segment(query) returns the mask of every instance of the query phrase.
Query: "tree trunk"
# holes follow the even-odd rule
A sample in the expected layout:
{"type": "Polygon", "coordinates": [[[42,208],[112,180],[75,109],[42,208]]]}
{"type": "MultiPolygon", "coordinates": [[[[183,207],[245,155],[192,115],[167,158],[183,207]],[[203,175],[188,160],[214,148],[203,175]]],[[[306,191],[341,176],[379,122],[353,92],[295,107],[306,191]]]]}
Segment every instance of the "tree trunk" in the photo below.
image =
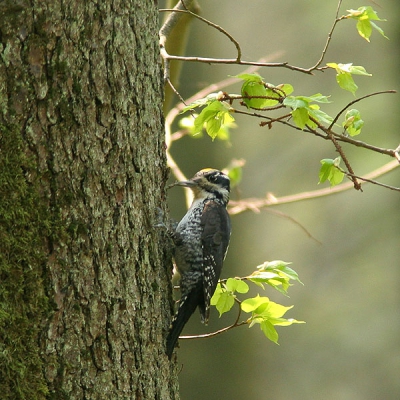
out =
{"type": "Polygon", "coordinates": [[[166,357],[164,340],[171,310],[170,297],[170,262],[164,232],[155,228],[158,207],[164,208],[166,172],[162,109],[162,77],[158,45],[158,13],[154,2],[135,0],[130,2],[58,0],[7,0],[0,3],[0,296],[0,398],[9,399],[177,399],[177,378],[166,357]]]}

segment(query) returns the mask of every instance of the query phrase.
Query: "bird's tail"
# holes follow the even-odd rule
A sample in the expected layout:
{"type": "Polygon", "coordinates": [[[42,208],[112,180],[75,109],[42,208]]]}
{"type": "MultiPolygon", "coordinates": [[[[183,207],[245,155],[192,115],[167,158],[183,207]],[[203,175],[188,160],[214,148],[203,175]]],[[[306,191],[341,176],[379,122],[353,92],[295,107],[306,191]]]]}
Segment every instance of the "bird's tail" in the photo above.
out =
{"type": "Polygon", "coordinates": [[[178,310],[174,318],[167,338],[166,345],[166,353],[170,359],[174,350],[175,346],[182,331],[185,325],[191,316],[194,312],[199,303],[199,298],[202,294],[202,290],[193,290],[187,295],[186,295],[180,299],[179,306],[178,310]]]}

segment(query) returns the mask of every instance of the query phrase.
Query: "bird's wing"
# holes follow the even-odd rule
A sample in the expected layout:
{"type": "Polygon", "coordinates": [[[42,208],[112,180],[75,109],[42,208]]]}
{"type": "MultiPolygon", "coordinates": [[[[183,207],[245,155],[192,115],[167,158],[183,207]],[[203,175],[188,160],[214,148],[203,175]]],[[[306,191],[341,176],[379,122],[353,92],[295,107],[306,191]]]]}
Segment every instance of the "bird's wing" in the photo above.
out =
{"type": "Polygon", "coordinates": [[[202,230],[203,265],[204,274],[203,278],[204,298],[205,310],[200,309],[204,322],[208,322],[210,301],[219,280],[224,259],[228,248],[231,229],[230,219],[227,211],[225,207],[214,201],[210,201],[205,204],[201,220],[202,230]]]}

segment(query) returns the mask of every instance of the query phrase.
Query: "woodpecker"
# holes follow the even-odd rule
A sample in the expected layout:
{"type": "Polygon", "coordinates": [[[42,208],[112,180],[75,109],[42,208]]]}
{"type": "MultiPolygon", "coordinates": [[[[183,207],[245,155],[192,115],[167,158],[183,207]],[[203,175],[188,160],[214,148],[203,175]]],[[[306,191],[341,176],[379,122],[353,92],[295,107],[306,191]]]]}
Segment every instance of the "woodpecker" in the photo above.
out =
{"type": "Polygon", "coordinates": [[[181,277],[180,284],[181,297],[177,311],[167,338],[167,356],[171,358],[175,345],[184,326],[198,306],[200,311],[202,322],[207,324],[210,311],[210,301],[219,280],[224,259],[226,255],[229,243],[231,231],[230,219],[226,208],[229,200],[230,188],[230,181],[228,176],[218,170],[208,168],[197,172],[192,179],[176,183],[176,185],[187,187],[193,191],[194,199],[189,209],[178,225],[172,236],[175,244],[175,252],[174,256],[176,265],[181,277]]]}

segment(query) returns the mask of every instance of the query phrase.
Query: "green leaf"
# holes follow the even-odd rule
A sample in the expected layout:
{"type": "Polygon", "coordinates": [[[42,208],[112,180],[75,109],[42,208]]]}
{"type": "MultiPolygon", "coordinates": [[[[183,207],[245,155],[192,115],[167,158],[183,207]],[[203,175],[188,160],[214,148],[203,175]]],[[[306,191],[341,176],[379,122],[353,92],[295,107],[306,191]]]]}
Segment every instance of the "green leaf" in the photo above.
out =
{"type": "Polygon", "coordinates": [[[304,285],[302,281],[299,278],[298,274],[291,268],[287,266],[285,266],[281,268],[281,273],[285,274],[289,279],[297,281],[301,284],[304,285]]]}
{"type": "Polygon", "coordinates": [[[345,116],[345,120],[343,121],[342,125],[350,136],[356,136],[356,135],[360,134],[362,128],[365,122],[361,119],[361,115],[359,111],[355,109],[351,109],[346,112],[345,116]]]}
{"type": "Polygon", "coordinates": [[[203,109],[199,115],[195,118],[194,127],[194,133],[200,133],[205,125],[206,131],[213,140],[220,134],[221,130],[233,123],[234,119],[229,113],[230,109],[230,106],[223,102],[217,101],[219,100],[214,100],[203,109]]]}
{"type": "Polygon", "coordinates": [[[282,294],[287,295],[287,290],[290,285],[289,283],[289,279],[277,273],[273,272],[254,272],[249,279],[249,280],[263,287],[263,284],[267,284],[277,290],[282,294]]]}
{"type": "Polygon", "coordinates": [[[387,39],[389,39],[386,35],[385,37],[384,31],[377,25],[373,22],[371,21],[370,23],[372,27],[378,31],[381,35],[387,39]]]}
{"type": "Polygon", "coordinates": [[[227,292],[223,292],[219,297],[219,298],[215,305],[218,311],[220,316],[225,313],[230,311],[234,304],[234,297],[231,293],[227,292]]]}
{"type": "Polygon", "coordinates": [[[358,87],[355,83],[350,73],[340,73],[336,75],[336,80],[340,87],[345,90],[350,91],[354,96],[358,87]]]}
{"type": "Polygon", "coordinates": [[[222,114],[223,121],[218,132],[217,133],[216,138],[220,140],[227,141],[229,141],[230,137],[230,132],[232,128],[236,128],[237,126],[234,121],[235,121],[234,117],[230,114],[230,109],[226,109],[228,110],[222,114]]]}
{"type": "Polygon", "coordinates": [[[301,324],[299,323],[305,323],[305,321],[301,321],[294,319],[289,318],[289,319],[282,318],[278,318],[276,319],[272,319],[270,320],[273,325],[278,326],[289,326],[295,323],[301,324]]]}
{"type": "Polygon", "coordinates": [[[197,107],[201,107],[211,103],[216,100],[218,99],[219,93],[212,93],[210,94],[204,98],[199,99],[188,105],[184,107],[180,114],[184,113],[189,110],[193,109],[197,107]]]}
{"type": "Polygon", "coordinates": [[[218,282],[218,283],[215,290],[210,302],[211,305],[216,305],[217,301],[218,303],[219,298],[221,295],[225,290],[222,286],[221,283],[218,282]]]}
{"type": "MultiPolygon", "coordinates": [[[[279,100],[269,99],[265,99],[263,104],[261,108],[272,107],[278,104],[279,104],[279,100]]],[[[270,88],[267,88],[266,91],[266,97],[269,97],[278,99],[281,97],[277,92],[270,88]]]]}
{"type": "Polygon", "coordinates": [[[200,138],[202,137],[201,132],[196,132],[195,124],[195,120],[198,116],[198,114],[194,113],[193,114],[186,117],[181,118],[178,123],[179,127],[186,130],[190,133],[193,138],[200,138]]]}
{"type": "Polygon", "coordinates": [[[278,273],[274,271],[256,271],[251,275],[252,279],[256,279],[256,280],[265,282],[270,279],[274,279],[279,277],[278,273]]]}
{"type": "Polygon", "coordinates": [[[248,292],[249,291],[249,287],[247,284],[247,283],[240,279],[234,278],[229,278],[226,283],[226,289],[234,293],[236,291],[243,294],[248,292]]]}
{"type": "Polygon", "coordinates": [[[293,263],[289,262],[285,262],[281,260],[273,260],[275,261],[265,262],[257,267],[258,270],[264,271],[272,269],[275,270],[275,269],[279,270],[293,263]]]}
{"type": "Polygon", "coordinates": [[[266,262],[258,266],[256,271],[246,278],[254,283],[264,288],[263,284],[267,284],[277,290],[282,294],[287,295],[287,290],[291,284],[290,285],[290,280],[296,280],[302,284],[296,272],[287,265],[291,264],[280,260],[274,260],[276,261],[266,262]]]}
{"type": "Polygon", "coordinates": [[[262,315],[265,317],[272,318],[281,318],[286,312],[292,308],[294,307],[292,306],[286,307],[277,303],[270,301],[267,306],[262,315]]]}
{"type": "Polygon", "coordinates": [[[262,82],[257,82],[252,80],[250,81],[246,81],[242,86],[241,92],[242,96],[249,96],[243,99],[244,103],[250,108],[263,108],[265,103],[266,99],[262,98],[250,98],[253,97],[265,97],[268,95],[267,90],[262,82]]]}
{"type": "Polygon", "coordinates": [[[281,276],[285,276],[288,280],[292,279],[297,281],[302,284],[303,284],[300,280],[297,273],[291,268],[288,266],[292,263],[288,262],[285,262],[281,260],[277,260],[266,263],[265,262],[264,270],[274,270],[278,272],[281,276]]]}
{"type": "Polygon", "coordinates": [[[319,176],[319,183],[323,183],[329,178],[333,164],[333,160],[329,159],[320,160],[322,165],[320,169],[319,176]]]}
{"type": "Polygon", "coordinates": [[[315,104],[309,106],[308,112],[311,117],[323,124],[330,125],[333,120],[334,119],[321,110],[319,106],[315,104]]]}
{"type": "Polygon", "coordinates": [[[309,122],[310,121],[308,111],[306,108],[298,108],[292,111],[292,116],[295,123],[300,129],[304,129],[309,122]]]}
{"type": "Polygon", "coordinates": [[[341,171],[337,169],[335,169],[332,173],[331,177],[329,178],[330,184],[331,186],[335,186],[341,183],[343,180],[345,174],[341,171]]]}
{"type": "Polygon", "coordinates": [[[233,293],[222,288],[221,284],[218,284],[214,294],[211,299],[210,304],[216,307],[220,315],[220,316],[225,313],[229,311],[230,311],[234,304],[234,298],[233,293]]]}
{"type": "Polygon", "coordinates": [[[293,86],[289,84],[281,84],[276,86],[276,89],[284,93],[281,93],[286,97],[290,95],[294,90],[293,86]]]}
{"type": "Polygon", "coordinates": [[[294,110],[301,108],[304,108],[308,106],[308,101],[307,101],[301,96],[296,96],[298,97],[293,96],[289,96],[284,99],[283,104],[288,107],[292,108],[294,110]]]}
{"type": "Polygon", "coordinates": [[[354,66],[350,63],[351,64],[338,64],[339,66],[343,66],[342,65],[346,67],[346,69],[344,67],[343,70],[346,70],[350,73],[356,75],[372,76],[372,74],[367,73],[367,72],[364,67],[360,66],[354,66]]]}
{"type": "Polygon", "coordinates": [[[266,337],[271,341],[277,344],[278,344],[278,339],[279,337],[278,333],[270,321],[266,320],[264,320],[260,323],[260,327],[266,337]]]}
{"type": "MultiPolygon", "coordinates": [[[[249,287],[244,278],[252,281],[266,283],[285,293],[289,284],[289,280],[296,280],[301,283],[296,272],[288,266],[292,263],[279,260],[269,261],[257,266],[257,270],[247,277],[243,278],[231,278],[227,279],[226,283],[218,283],[214,294],[211,300],[211,304],[216,306],[220,316],[229,311],[233,307],[236,298],[235,293],[248,293],[249,287]]],[[[278,334],[274,326],[288,326],[294,323],[304,323],[293,319],[288,319],[284,318],[284,314],[294,306],[286,306],[273,302],[267,297],[258,295],[244,300],[240,303],[241,311],[252,314],[246,321],[250,328],[259,323],[261,329],[266,337],[277,344],[278,338],[278,334]]]]}
{"type": "Polygon", "coordinates": [[[323,183],[327,180],[329,180],[331,186],[334,186],[342,182],[344,177],[344,173],[338,169],[340,161],[340,157],[335,158],[334,160],[330,159],[324,159],[320,161],[322,165],[319,172],[319,183],[323,183]]]}
{"type": "Polygon", "coordinates": [[[253,312],[261,313],[267,306],[269,302],[269,298],[267,297],[260,297],[258,294],[256,297],[247,299],[245,300],[241,303],[241,307],[243,311],[248,313],[253,312]]]}
{"type": "Polygon", "coordinates": [[[244,80],[249,82],[251,81],[261,83],[263,82],[263,78],[258,74],[256,73],[248,74],[250,73],[246,73],[242,74],[239,74],[235,76],[236,78],[244,80]]]}
{"type": "Polygon", "coordinates": [[[218,113],[219,109],[219,102],[217,101],[213,101],[215,102],[211,103],[201,111],[201,113],[195,118],[194,131],[195,133],[203,131],[202,130],[204,125],[209,119],[214,118],[214,116],[218,113]]]}
{"type": "Polygon", "coordinates": [[[377,30],[381,35],[387,38],[384,34],[383,30],[374,23],[373,24],[372,20],[383,21],[387,21],[384,19],[380,19],[377,14],[371,6],[363,6],[356,10],[352,9],[350,10],[346,10],[350,13],[345,17],[348,18],[356,19],[357,23],[356,27],[359,35],[369,42],[369,39],[372,33],[373,28],[377,30]]]}
{"type": "Polygon", "coordinates": [[[310,100],[308,101],[311,102],[326,103],[330,103],[329,98],[329,96],[326,96],[319,93],[316,94],[308,97],[303,96],[303,98],[310,100]]]}
{"type": "Polygon", "coordinates": [[[288,107],[292,108],[293,111],[291,112],[293,119],[295,123],[299,128],[303,129],[307,126],[314,129],[317,125],[310,117],[316,121],[323,124],[329,124],[334,120],[329,115],[319,109],[321,108],[316,104],[309,104],[314,102],[323,103],[328,103],[330,102],[327,96],[318,93],[311,96],[289,96],[284,99],[283,104],[288,107]]]}
{"type": "Polygon", "coordinates": [[[271,301],[266,301],[265,298],[255,297],[257,298],[249,299],[251,303],[247,308],[247,304],[244,309],[242,304],[242,309],[246,312],[252,312],[252,316],[248,319],[249,327],[259,324],[261,329],[267,338],[276,343],[278,339],[278,333],[274,327],[275,325],[284,326],[288,326],[294,323],[305,323],[302,321],[298,321],[294,319],[287,319],[283,318],[284,314],[294,306],[286,307],[271,301]]]}
{"type": "Polygon", "coordinates": [[[281,84],[275,87],[273,84],[265,83],[262,77],[257,74],[241,74],[236,76],[236,77],[245,81],[242,86],[241,90],[241,94],[244,98],[243,99],[244,103],[250,108],[261,109],[274,106],[279,104],[281,98],[287,96],[293,92],[293,86],[289,84],[281,84]]]}
{"type": "Polygon", "coordinates": [[[369,39],[372,33],[372,27],[370,21],[366,19],[362,20],[363,19],[359,19],[356,25],[357,30],[360,36],[367,40],[368,42],[370,41],[369,39]]]}
{"type": "MultiPolygon", "coordinates": [[[[250,96],[248,97],[255,96],[257,97],[262,96],[266,96],[266,89],[264,85],[263,78],[259,74],[255,73],[253,74],[242,74],[236,75],[236,79],[237,78],[244,80],[244,82],[242,85],[241,92],[242,96],[250,96]]],[[[247,107],[252,108],[262,108],[265,101],[265,99],[261,98],[244,98],[243,100],[247,107]]]]}
{"type": "Polygon", "coordinates": [[[216,113],[213,118],[208,119],[206,122],[206,130],[209,136],[214,140],[218,133],[221,127],[222,123],[222,119],[220,114],[216,113]]]}
{"type": "Polygon", "coordinates": [[[364,67],[360,66],[353,66],[352,63],[344,64],[338,63],[327,63],[326,65],[331,68],[336,70],[336,78],[337,82],[342,89],[349,91],[355,95],[355,93],[358,88],[353,79],[352,74],[358,75],[371,76],[371,74],[367,73],[364,67]]]}
{"type": "Polygon", "coordinates": [[[241,182],[242,178],[242,164],[238,164],[231,167],[228,167],[228,175],[230,179],[231,189],[236,186],[241,182]]]}

